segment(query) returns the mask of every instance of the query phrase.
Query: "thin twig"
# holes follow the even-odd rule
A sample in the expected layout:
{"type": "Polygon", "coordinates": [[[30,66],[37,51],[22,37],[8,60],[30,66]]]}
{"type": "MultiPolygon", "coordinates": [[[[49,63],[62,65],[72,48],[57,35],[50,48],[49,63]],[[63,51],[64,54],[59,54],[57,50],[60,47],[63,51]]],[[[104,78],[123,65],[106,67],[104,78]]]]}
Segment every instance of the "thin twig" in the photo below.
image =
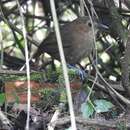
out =
{"type": "MultiPolygon", "coordinates": [[[[22,31],[9,21],[7,21],[4,17],[0,15],[0,19],[2,20],[14,30],[18,33],[22,35],[23,35],[22,31]]],[[[28,40],[34,44],[34,45],[38,47],[39,45],[39,43],[33,39],[31,39],[33,38],[28,35],[26,36],[28,40]]]]}
{"type": "Polygon", "coordinates": [[[31,92],[30,77],[30,71],[29,60],[29,56],[27,42],[27,33],[25,24],[24,19],[24,18],[20,4],[18,0],[16,0],[17,2],[17,3],[19,10],[21,19],[22,29],[23,35],[25,46],[25,51],[26,65],[27,80],[28,91],[27,94],[27,115],[26,126],[26,130],[29,130],[30,128],[29,124],[30,120],[30,114],[31,100],[31,92]]]}
{"type": "Polygon", "coordinates": [[[55,5],[54,0],[50,0],[51,10],[53,18],[55,29],[57,41],[58,45],[59,51],[60,56],[62,65],[63,73],[64,76],[66,89],[67,93],[69,108],[70,112],[70,116],[71,120],[72,130],[76,130],[77,129],[76,126],[74,111],[73,106],[72,97],[71,92],[69,79],[68,74],[66,63],[65,57],[64,54],[62,42],[59,28],[57,17],[55,5]]]}
{"type": "Polygon", "coordinates": [[[3,42],[2,30],[0,28],[0,40],[1,48],[1,52],[0,56],[1,54],[0,58],[1,56],[0,61],[0,70],[1,70],[3,66],[4,56],[2,55],[4,55],[3,51],[4,53],[3,42]]]}
{"type": "MultiPolygon", "coordinates": [[[[84,5],[88,13],[90,20],[90,21],[92,25],[93,39],[93,40],[95,47],[95,52],[96,62],[96,66],[97,64],[97,50],[96,41],[95,30],[92,17],[91,18],[90,12],[84,0],[83,1],[84,5]]],[[[86,103],[88,101],[94,87],[98,77],[97,72],[94,80],[94,81],[90,90],[88,96],[86,100],[86,103]]],[[[92,9],[93,7],[94,6],[91,7],[92,9]]],[[[93,9],[93,10],[94,10],[95,9],[93,9]]],[[[95,12],[94,11],[94,13],[95,13],[95,12]]]]}

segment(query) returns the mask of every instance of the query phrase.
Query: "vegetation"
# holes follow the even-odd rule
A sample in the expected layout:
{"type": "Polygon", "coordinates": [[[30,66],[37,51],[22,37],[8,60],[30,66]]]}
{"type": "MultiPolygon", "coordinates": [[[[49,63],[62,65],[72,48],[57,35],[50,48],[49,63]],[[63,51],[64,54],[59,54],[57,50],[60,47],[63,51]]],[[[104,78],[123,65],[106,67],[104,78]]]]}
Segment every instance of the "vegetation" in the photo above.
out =
{"type": "MultiPolygon", "coordinates": [[[[0,129],[24,130],[26,126],[27,114],[27,100],[28,76],[26,73],[27,68],[25,59],[27,58],[25,39],[27,39],[27,45],[29,60],[31,87],[31,98],[30,121],[30,130],[34,129],[38,130],[45,129],[49,129],[48,124],[51,120],[55,111],[59,111],[59,116],[54,123],[54,128],[58,130],[62,129],[66,130],[71,129],[70,125],[68,100],[65,87],[65,82],[62,70],[62,66],[60,62],[54,59],[45,52],[44,54],[37,59],[33,59],[33,55],[42,41],[54,30],[53,21],[49,0],[0,0],[0,105],[1,109],[0,114],[0,129]],[[21,13],[22,12],[25,24],[25,26],[27,33],[25,38],[23,35],[23,29],[21,13]]],[[[113,130],[117,129],[120,130],[125,130],[130,128],[129,117],[130,94],[129,65],[130,60],[129,56],[130,52],[130,35],[129,31],[130,25],[130,4],[129,0],[119,0],[118,2],[115,0],[55,0],[57,14],[60,26],[64,26],[66,24],[83,15],[88,16],[93,20],[97,21],[108,28],[105,30],[100,30],[96,36],[96,41],[92,56],[84,58],[76,67],[68,67],[68,73],[70,82],[71,90],[76,118],[76,121],[78,129],[113,130]],[[85,78],[80,78],[82,73],[85,78]]]]}

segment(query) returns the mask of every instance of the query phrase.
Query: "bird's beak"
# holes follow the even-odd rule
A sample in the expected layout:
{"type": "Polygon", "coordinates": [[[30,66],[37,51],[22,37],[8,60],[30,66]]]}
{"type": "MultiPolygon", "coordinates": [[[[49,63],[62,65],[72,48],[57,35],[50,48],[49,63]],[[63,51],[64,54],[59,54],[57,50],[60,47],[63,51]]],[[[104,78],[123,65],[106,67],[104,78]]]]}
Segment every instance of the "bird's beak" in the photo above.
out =
{"type": "Polygon", "coordinates": [[[108,31],[109,29],[109,27],[103,24],[99,23],[96,24],[96,25],[99,30],[104,31],[108,31]]]}

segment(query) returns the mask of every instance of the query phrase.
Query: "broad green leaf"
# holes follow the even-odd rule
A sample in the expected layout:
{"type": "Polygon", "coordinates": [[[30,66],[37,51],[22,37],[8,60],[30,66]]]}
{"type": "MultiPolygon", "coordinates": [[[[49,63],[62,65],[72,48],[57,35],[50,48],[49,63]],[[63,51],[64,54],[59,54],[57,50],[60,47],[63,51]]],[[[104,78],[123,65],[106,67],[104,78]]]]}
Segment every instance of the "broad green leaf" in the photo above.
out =
{"type": "Polygon", "coordinates": [[[2,106],[5,102],[5,98],[6,100],[5,95],[5,93],[1,93],[0,96],[0,106],[2,106]]]}
{"type": "Polygon", "coordinates": [[[103,99],[99,99],[101,100],[95,100],[94,102],[96,106],[95,108],[96,112],[100,113],[101,112],[108,112],[114,105],[110,102],[103,99]]]}
{"type": "Polygon", "coordinates": [[[92,104],[89,102],[87,104],[85,103],[82,104],[81,107],[82,116],[85,118],[89,118],[93,113],[94,112],[94,108],[92,104]]]}

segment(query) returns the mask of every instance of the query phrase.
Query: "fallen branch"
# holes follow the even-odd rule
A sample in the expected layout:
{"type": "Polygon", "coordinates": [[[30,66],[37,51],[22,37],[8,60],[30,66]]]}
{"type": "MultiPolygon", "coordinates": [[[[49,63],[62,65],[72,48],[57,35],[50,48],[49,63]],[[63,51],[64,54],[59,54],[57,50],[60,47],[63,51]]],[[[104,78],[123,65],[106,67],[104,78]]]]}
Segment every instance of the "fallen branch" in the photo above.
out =
{"type": "MultiPolygon", "coordinates": [[[[80,117],[76,117],[76,122],[85,126],[95,126],[99,127],[112,128],[117,128],[117,125],[122,122],[125,123],[126,128],[130,128],[130,122],[129,122],[125,119],[111,120],[107,121],[109,120],[99,119],[87,119],[80,117]]],[[[70,123],[70,121],[69,117],[63,117],[65,118],[61,118],[51,124],[52,126],[55,125],[60,126],[58,125],[63,125],[69,123],[70,123]]]]}

